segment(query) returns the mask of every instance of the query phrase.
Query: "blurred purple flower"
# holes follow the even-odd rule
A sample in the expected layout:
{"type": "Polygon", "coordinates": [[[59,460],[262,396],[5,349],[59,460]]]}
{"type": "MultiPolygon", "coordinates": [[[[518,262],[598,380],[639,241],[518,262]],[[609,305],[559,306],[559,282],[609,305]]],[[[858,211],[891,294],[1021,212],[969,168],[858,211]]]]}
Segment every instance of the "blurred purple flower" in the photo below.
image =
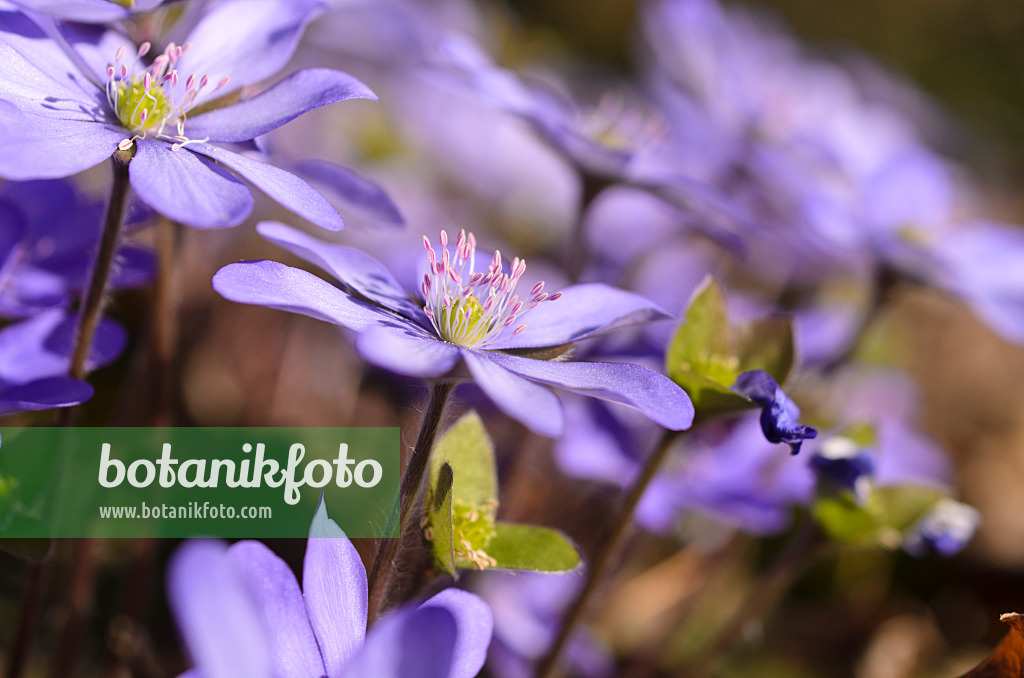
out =
{"type": "Polygon", "coordinates": [[[669,317],[640,296],[595,283],[573,286],[549,295],[539,282],[521,297],[514,290],[527,265],[516,258],[507,274],[498,251],[493,258],[477,257],[474,237],[461,232],[452,252],[442,230],[440,253],[424,238],[428,258],[421,258],[420,289],[414,301],[378,262],[356,250],[323,242],[281,224],[266,221],[257,227],[263,236],[334,275],[348,292],[342,291],[307,272],[270,261],[242,262],[223,267],[213,278],[214,289],[230,300],[300,313],[358,331],[356,348],[367,361],[399,374],[429,378],[445,377],[463,362],[477,385],[506,413],[542,435],[559,436],[565,427],[561,401],[538,383],[634,406],[662,427],[680,431],[692,424],[693,408],[688,396],[666,377],[636,364],[537,360],[514,353],[557,348],[563,353],[566,345],[622,327],[669,317]]]}
{"type": "Polygon", "coordinates": [[[320,0],[228,0],[212,5],[181,47],[172,43],[147,66],[148,42],[136,48],[114,33],[66,35],[53,25],[45,32],[17,12],[0,12],[0,131],[7,141],[0,159],[0,175],[14,179],[64,177],[98,164],[119,149],[137,148],[130,165],[130,185],[146,204],[172,220],[204,229],[239,224],[253,208],[249,189],[222,167],[240,175],[283,206],[318,225],[335,230],[342,228],[341,218],[325,198],[293,174],[206,141],[231,144],[247,141],[266,133],[315,108],[351,98],[376,98],[364,84],[339,70],[313,69],[297,71],[258,95],[238,103],[189,116],[189,111],[275,74],[289,60],[307,23],[322,6],[320,0]]]}
{"type": "Polygon", "coordinates": [[[93,393],[92,387],[85,382],[64,377],[52,377],[27,382],[22,384],[10,383],[0,378],[0,416],[27,411],[44,410],[75,405],[89,399],[93,393]]]}
{"type": "Polygon", "coordinates": [[[800,409],[785,394],[782,389],[768,373],[762,370],[755,370],[740,374],[731,389],[748,398],[762,408],[760,419],[762,430],[767,440],[773,443],[789,443],[793,455],[799,454],[803,440],[814,439],[817,435],[817,430],[810,426],[799,424],[800,409]]]}
{"type": "Polygon", "coordinates": [[[189,541],[179,548],[169,566],[167,587],[170,604],[195,669],[184,675],[208,678],[316,678],[326,676],[332,678],[473,678],[483,665],[492,631],[492,616],[486,604],[475,595],[453,588],[442,592],[417,606],[403,606],[384,617],[367,633],[367,575],[356,549],[320,506],[313,523],[304,558],[302,589],[288,565],[259,541],[241,541],[229,547],[218,541],[189,541]]]}
{"type": "MultiPolygon", "coordinates": [[[[499,678],[530,678],[535,675],[536,664],[544,655],[554,640],[561,618],[583,584],[581,574],[554,575],[529,573],[492,573],[478,579],[477,589],[494,613],[494,638],[488,654],[488,669],[499,678]]],[[[615,667],[611,652],[584,628],[575,632],[566,649],[567,664],[572,675],[588,678],[604,678],[614,675],[615,667]]]]}
{"type": "Polygon", "coordinates": [[[949,499],[941,499],[908,531],[904,538],[903,548],[914,557],[922,557],[934,553],[946,557],[950,557],[961,551],[973,536],[980,522],[980,513],[971,506],[949,499]]]}
{"type": "MultiPolygon", "coordinates": [[[[21,384],[48,377],[60,376],[68,374],[77,314],[61,309],[50,309],[39,313],[31,318],[3,328],[0,332],[0,379],[13,383],[21,384]]],[[[127,342],[126,332],[119,324],[108,318],[103,318],[97,328],[85,368],[90,371],[109,364],[121,354],[127,342]]]]}
{"type": "Polygon", "coordinates": [[[156,9],[165,0],[9,0],[15,5],[25,10],[51,15],[59,19],[87,23],[111,23],[125,19],[136,13],[143,13],[156,9]]]}
{"type": "Polygon", "coordinates": [[[866,501],[875,469],[874,458],[872,452],[859,446],[848,438],[837,436],[825,440],[810,458],[808,464],[817,476],[820,491],[832,492],[840,490],[852,493],[858,501],[866,501]]]}
{"type": "MultiPolygon", "coordinates": [[[[89,200],[69,182],[60,180],[9,182],[0,189],[0,315],[8,317],[25,317],[47,308],[70,305],[74,295],[84,287],[94,251],[98,244],[103,206],[101,202],[89,200]]],[[[126,246],[119,249],[111,284],[112,289],[123,289],[146,284],[153,275],[155,264],[153,255],[147,250],[126,246]]]]}

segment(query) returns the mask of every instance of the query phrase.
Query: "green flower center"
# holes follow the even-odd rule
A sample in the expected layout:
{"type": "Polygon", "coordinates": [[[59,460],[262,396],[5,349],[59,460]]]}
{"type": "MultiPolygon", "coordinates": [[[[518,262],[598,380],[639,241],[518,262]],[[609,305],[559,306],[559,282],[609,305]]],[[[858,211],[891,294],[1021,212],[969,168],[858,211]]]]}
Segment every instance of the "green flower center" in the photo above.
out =
{"type": "Polygon", "coordinates": [[[125,127],[133,131],[141,131],[157,127],[169,117],[171,110],[164,88],[150,87],[147,91],[141,78],[135,76],[128,82],[121,82],[118,86],[118,100],[119,104],[117,113],[120,120],[125,127]]]}
{"type": "Polygon", "coordinates": [[[127,9],[133,8],[136,0],[106,0],[112,4],[118,5],[127,9]]]}
{"type": "Polygon", "coordinates": [[[464,560],[482,570],[496,565],[496,561],[485,552],[496,533],[494,525],[494,507],[473,505],[456,499],[452,506],[452,533],[456,557],[464,560]]]}

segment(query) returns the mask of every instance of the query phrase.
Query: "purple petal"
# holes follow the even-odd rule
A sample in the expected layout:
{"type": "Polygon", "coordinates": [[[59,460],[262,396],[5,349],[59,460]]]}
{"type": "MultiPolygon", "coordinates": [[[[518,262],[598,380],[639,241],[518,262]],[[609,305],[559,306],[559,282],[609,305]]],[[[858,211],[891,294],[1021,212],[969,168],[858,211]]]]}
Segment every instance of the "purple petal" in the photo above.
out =
{"type": "Polygon", "coordinates": [[[694,410],[690,399],[680,387],[666,377],[645,367],[629,363],[567,362],[534,360],[500,353],[490,353],[489,358],[495,363],[519,375],[585,395],[626,404],[636,408],[653,421],[670,430],[684,430],[692,424],[694,410]]]}
{"type": "Polygon", "coordinates": [[[445,609],[452,614],[456,625],[456,639],[451,670],[445,678],[472,678],[478,674],[485,662],[493,631],[494,621],[490,608],[481,598],[471,593],[450,587],[420,605],[420,609],[439,607],[445,609]]]}
{"type": "MultiPolygon", "coordinates": [[[[61,19],[78,22],[101,23],[110,23],[126,18],[129,14],[129,10],[108,0],[11,0],[16,4],[26,9],[51,15],[61,19]]],[[[159,5],[164,0],[135,0],[132,4],[132,11],[149,11],[159,5]]]]}
{"type": "Polygon", "coordinates": [[[439,377],[447,373],[458,363],[460,356],[459,350],[453,345],[428,334],[411,323],[403,319],[393,323],[372,327],[359,335],[356,340],[356,347],[362,357],[373,364],[401,375],[419,377],[439,377]]]}
{"type": "Polygon", "coordinates": [[[501,366],[499,359],[509,357],[498,353],[473,351],[462,348],[462,355],[476,383],[495,403],[500,409],[536,433],[551,437],[558,437],[564,430],[564,413],[562,405],[558,398],[545,388],[524,379],[501,366]]]}
{"type": "Polygon", "coordinates": [[[192,47],[178,62],[178,71],[184,75],[195,74],[197,79],[207,74],[211,83],[218,83],[223,77],[230,77],[229,84],[214,93],[212,85],[196,99],[197,104],[236,90],[248,84],[263,80],[277,73],[290,59],[308,22],[323,4],[320,0],[228,0],[218,4],[201,19],[186,41],[192,47]]]}
{"type": "Polygon", "coordinates": [[[238,570],[254,596],[261,620],[265,627],[272,630],[267,639],[268,649],[275,668],[275,678],[307,678],[324,675],[324,665],[310,623],[301,591],[294,575],[286,563],[263,544],[257,541],[245,540],[232,545],[228,550],[228,557],[238,570]]]}
{"type": "Polygon", "coordinates": [[[329,197],[333,197],[346,208],[360,212],[377,223],[390,226],[404,226],[404,220],[397,206],[380,186],[353,170],[347,167],[323,160],[307,160],[292,163],[291,167],[295,172],[323,190],[327,191],[329,197]]]}
{"type": "Polygon", "coordinates": [[[0,98],[0,135],[4,140],[4,149],[0,156],[0,177],[15,180],[54,178],[69,176],[94,166],[111,156],[121,140],[125,138],[124,134],[95,121],[54,118],[28,114],[9,101],[0,98]]]}
{"type": "Polygon", "coordinates": [[[391,314],[354,299],[344,292],[308,272],[271,261],[253,261],[231,264],[219,270],[213,277],[212,286],[219,294],[232,301],[289,311],[360,331],[382,321],[394,318],[391,314]]]}
{"type": "Polygon", "coordinates": [[[522,321],[528,328],[519,335],[507,337],[489,347],[497,349],[551,346],[564,344],[605,333],[623,327],[671,317],[644,297],[598,283],[589,283],[565,288],[560,299],[542,302],[539,306],[522,316],[522,321]]]}
{"type": "MultiPolygon", "coordinates": [[[[77,315],[62,309],[52,309],[40,313],[29,319],[0,330],[0,379],[16,383],[23,383],[41,378],[64,375],[68,372],[77,315]]],[[[118,323],[108,318],[103,318],[97,329],[86,366],[90,371],[111,362],[122,352],[127,340],[126,332],[118,323]]]]}
{"type": "Polygon", "coordinates": [[[344,678],[441,678],[450,675],[457,638],[457,623],[451,612],[441,606],[417,609],[400,609],[381,619],[367,636],[365,645],[340,674],[329,674],[344,678]]]}
{"type": "Polygon", "coordinates": [[[67,377],[54,377],[31,382],[21,385],[8,385],[0,384],[0,416],[25,411],[34,411],[76,405],[90,398],[93,393],[91,386],[85,382],[71,379],[67,377]]]}
{"type": "Polygon", "coordinates": [[[306,608],[328,675],[333,677],[342,675],[344,669],[363,643],[366,631],[367,615],[367,579],[365,569],[357,551],[348,538],[311,537],[307,541],[303,570],[303,590],[306,608]]]}
{"type": "Polygon", "coordinates": [[[327,271],[357,294],[415,321],[427,330],[432,326],[420,306],[411,300],[391,273],[372,257],[356,249],[322,241],[278,222],[261,222],[256,229],[264,237],[301,258],[327,271]]]}
{"type": "Polygon", "coordinates": [[[284,207],[317,225],[330,230],[340,230],[344,225],[343,220],[329,201],[302,179],[273,165],[249,158],[231,151],[207,144],[194,144],[190,148],[196,152],[212,158],[242,176],[284,207]]]}
{"type": "Polygon", "coordinates": [[[262,622],[260,611],[240,572],[230,558],[224,544],[217,541],[196,540],[187,542],[176,551],[169,564],[167,581],[169,602],[181,635],[196,668],[206,678],[271,678],[273,671],[269,650],[268,633],[262,622]]]}
{"type": "Polygon", "coordinates": [[[198,228],[218,228],[232,226],[242,222],[252,210],[253,202],[252,195],[243,184],[208,159],[184,149],[173,151],[170,144],[160,141],[138,140],[136,154],[129,166],[131,187],[146,204],[169,219],[198,228]]]}
{"type": "Polygon", "coordinates": [[[187,126],[188,134],[193,138],[205,138],[215,142],[242,142],[266,134],[308,111],[330,104],[354,98],[377,100],[376,95],[361,81],[341,71],[330,69],[306,69],[294,73],[260,94],[240,103],[211,111],[189,119],[187,126]]]}

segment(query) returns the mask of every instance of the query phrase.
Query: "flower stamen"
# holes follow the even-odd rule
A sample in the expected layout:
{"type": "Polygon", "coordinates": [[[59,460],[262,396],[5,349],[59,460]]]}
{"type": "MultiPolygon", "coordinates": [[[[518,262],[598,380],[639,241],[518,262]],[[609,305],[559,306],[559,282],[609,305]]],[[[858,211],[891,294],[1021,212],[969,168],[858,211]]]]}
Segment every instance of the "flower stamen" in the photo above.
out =
{"type": "Polygon", "coordinates": [[[516,285],[526,271],[526,262],[518,258],[513,260],[509,273],[504,272],[500,252],[496,251],[487,270],[483,272],[476,271],[476,241],[473,234],[460,231],[451,252],[448,247],[449,240],[446,230],[440,232],[440,254],[435,250],[425,235],[423,241],[428,258],[428,270],[420,286],[425,303],[424,310],[441,338],[454,344],[469,347],[485,346],[508,334],[517,335],[526,330],[526,325],[518,322],[526,312],[546,301],[554,301],[561,297],[561,293],[549,294],[543,292],[544,283],[537,283],[524,300],[515,293],[516,285]]]}

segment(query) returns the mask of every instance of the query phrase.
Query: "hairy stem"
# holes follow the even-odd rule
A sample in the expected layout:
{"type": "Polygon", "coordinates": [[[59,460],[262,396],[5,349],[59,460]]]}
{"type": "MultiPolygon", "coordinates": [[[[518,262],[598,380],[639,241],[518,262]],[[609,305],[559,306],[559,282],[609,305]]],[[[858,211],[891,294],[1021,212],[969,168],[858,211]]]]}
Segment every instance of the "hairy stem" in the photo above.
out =
{"type": "Polygon", "coordinates": [[[157,226],[158,272],[154,291],[153,332],[154,394],[153,426],[171,426],[174,421],[175,387],[174,366],[176,353],[178,324],[177,311],[177,293],[174,274],[179,225],[161,216],[157,226]]]}
{"type": "Polygon", "coordinates": [[[93,339],[101,318],[103,303],[113,261],[119,243],[126,200],[129,189],[129,176],[128,169],[130,156],[118,150],[112,157],[113,182],[99,247],[81,306],[74,338],[69,374],[72,378],[81,379],[85,375],[87,359],[91,349],[93,339]]]}
{"type": "Polygon", "coordinates": [[[563,618],[554,642],[543,659],[539,662],[536,674],[537,678],[549,678],[554,675],[562,655],[574,630],[581,620],[606,571],[619,551],[625,536],[632,523],[633,514],[645,491],[668,455],[680,432],[666,431],[626,495],[610,531],[590,562],[585,583],[577,597],[563,618]]]}
{"type": "Polygon", "coordinates": [[[569,280],[573,283],[578,282],[586,262],[589,257],[589,250],[586,234],[585,222],[590,209],[597,197],[610,184],[606,179],[589,175],[584,173],[581,178],[581,190],[579,206],[569,245],[566,251],[564,264],[569,280]]]}
{"type": "MultiPolygon", "coordinates": [[[[374,558],[368,579],[368,623],[372,624],[379,614],[389,583],[394,572],[394,562],[403,541],[407,538],[408,530],[429,464],[431,453],[438,434],[446,405],[455,387],[454,382],[442,382],[432,384],[428,403],[414,448],[400,486],[400,504],[398,518],[398,538],[385,538],[381,540],[374,558]]],[[[389,522],[387,532],[391,535],[395,526],[393,517],[389,522]]]]}

